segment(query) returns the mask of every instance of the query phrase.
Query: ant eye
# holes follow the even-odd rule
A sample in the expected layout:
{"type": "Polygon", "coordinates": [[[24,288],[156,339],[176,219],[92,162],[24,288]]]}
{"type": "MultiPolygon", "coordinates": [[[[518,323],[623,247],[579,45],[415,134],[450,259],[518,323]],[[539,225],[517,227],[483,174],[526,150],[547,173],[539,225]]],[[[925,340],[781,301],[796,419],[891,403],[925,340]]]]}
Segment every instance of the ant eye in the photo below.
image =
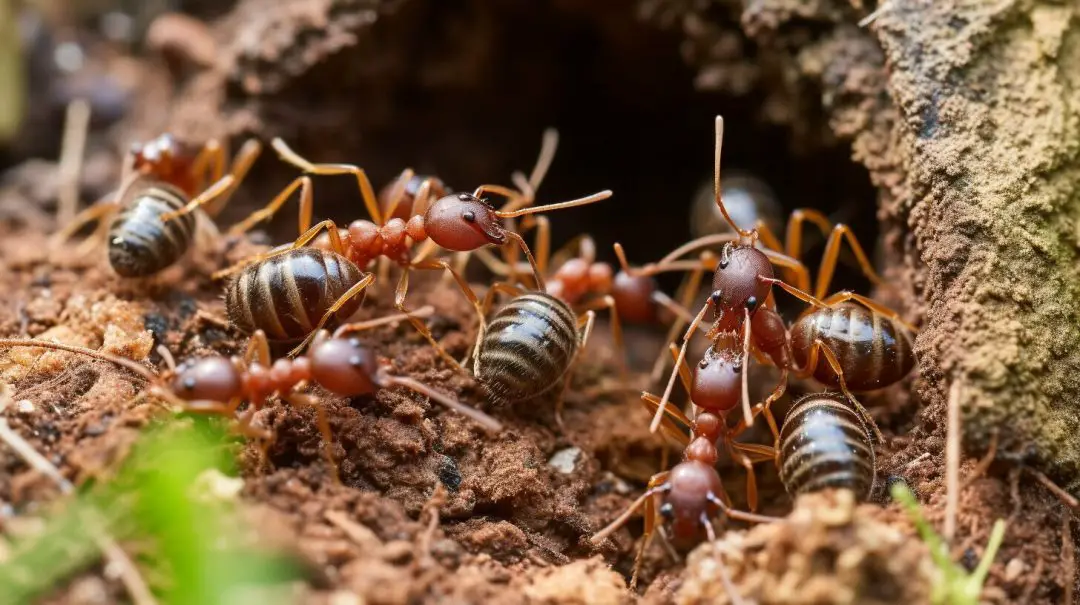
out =
{"type": "Polygon", "coordinates": [[[715,305],[719,305],[721,301],[722,297],[722,290],[715,290],[710,296],[710,302],[715,305]]]}
{"type": "Polygon", "coordinates": [[[719,261],[718,265],[720,269],[726,269],[726,268],[729,264],[729,259],[725,258],[721,258],[719,261]]]}
{"type": "Polygon", "coordinates": [[[707,368],[709,364],[708,360],[703,358],[699,363],[699,367],[703,369],[707,368]]]}
{"type": "Polygon", "coordinates": [[[461,201],[470,201],[473,199],[471,195],[467,193],[462,193],[458,195],[458,199],[461,201]]]}
{"type": "Polygon", "coordinates": [[[753,311],[756,307],[758,303],[757,298],[753,296],[747,298],[745,305],[748,310],[753,311]]]}
{"type": "Polygon", "coordinates": [[[659,512],[661,516],[668,520],[674,519],[674,508],[671,502],[666,502],[659,508],[659,512]]]}
{"type": "Polygon", "coordinates": [[[476,221],[476,216],[474,212],[471,211],[467,211],[462,214],[463,221],[464,220],[467,222],[472,223],[476,221]]]}
{"type": "Polygon", "coordinates": [[[352,355],[348,360],[349,365],[356,367],[362,367],[365,360],[359,355],[352,355]]]}
{"type": "Polygon", "coordinates": [[[183,388],[190,391],[194,389],[196,385],[196,379],[190,376],[183,379],[182,384],[183,388]]]}

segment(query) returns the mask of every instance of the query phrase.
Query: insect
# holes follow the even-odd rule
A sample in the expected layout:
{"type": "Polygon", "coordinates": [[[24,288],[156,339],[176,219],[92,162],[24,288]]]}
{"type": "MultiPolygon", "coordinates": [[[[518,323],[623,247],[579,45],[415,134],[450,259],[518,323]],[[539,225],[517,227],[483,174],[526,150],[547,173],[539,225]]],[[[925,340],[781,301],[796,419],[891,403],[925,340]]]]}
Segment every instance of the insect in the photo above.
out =
{"type": "MultiPolygon", "coordinates": [[[[489,245],[503,245],[512,240],[520,246],[535,269],[535,259],[523,238],[515,232],[506,230],[500,223],[501,219],[578,206],[600,201],[611,196],[611,191],[604,191],[576,200],[508,211],[495,211],[481,196],[485,190],[497,190],[499,186],[483,185],[473,193],[450,194],[435,201],[421,214],[415,214],[407,222],[393,218],[383,225],[367,220],[353,221],[343,235],[332,220],[325,220],[304,231],[291,246],[256,256],[215,274],[218,279],[241,271],[241,276],[264,270],[260,266],[274,261],[277,256],[293,254],[313,241],[324,231],[328,236],[327,245],[336,262],[349,261],[358,272],[377,258],[386,257],[404,267],[396,290],[395,307],[404,313],[410,270],[447,270],[484,321],[479,301],[463,277],[445,260],[424,258],[422,254],[411,256],[412,245],[429,239],[436,245],[452,251],[471,251],[489,245]]],[[[373,216],[378,216],[377,202],[362,169],[346,165],[312,165],[293,152],[279,140],[274,140],[275,149],[289,161],[312,173],[331,174],[346,172],[356,175],[364,201],[373,216]]],[[[370,275],[353,284],[330,305],[313,328],[317,331],[375,280],[370,275]]],[[[301,228],[310,222],[312,206],[311,180],[305,175],[296,180],[300,189],[301,228]]],[[[462,371],[461,365],[442,348],[422,320],[410,319],[414,326],[452,367],[462,371]]],[[[260,220],[276,211],[285,200],[285,191],[238,228],[248,228],[251,219],[260,220]]],[[[278,263],[274,268],[265,270],[266,284],[288,283],[288,276],[275,274],[288,268],[289,263],[278,263]]],[[[265,296],[296,296],[301,294],[292,288],[284,290],[270,290],[265,296]]],[[[292,353],[299,353],[315,332],[311,331],[306,339],[292,353]]],[[[269,315],[253,316],[258,321],[272,319],[269,315]]],[[[237,315],[241,310],[229,307],[230,316],[237,315]]],[[[297,330],[288,336],[301,336],[297,330]]]]}
{"type": "MultiPolygon", "coordinates": [[[[333,394],[344,397],[370,395],[383,388],[405,387],[466,416],[493,432],[501,430],[502,424],[488,415],[409,377],[391,374],[387,362],[379,360],[375,353],[354,336],[357,332],[409,319],[404,313],[368,321],[343,325],[332,334],[321,330],[304,356],[293,359],[284,358],[271,362],[267,337],[261,332],[254,333],[242,357],[211,356],[187,361],[177,366],[166,348],[159,348],[169,369],[160,376],[132,360],[82,347],[29,339],[0,339],[0,347],[33,347],[71,352],[114,363],[144,378],[151,386],[147,394],[159,396],[184,411],[238,417],[240,433],[250,437],[268,438],[267,434],[252,427],[253,414],[275,395],[297,407],[315,407],[318,425],[326,447],[324,453],[335,474],[337,467],[329,449],[332,437],[325,411],[318,401],[302,392],[306,384],[317,384],[333,394]],[[237,412],[245,400],[251,405],[241,414],[237,412]]],[[[420,318],[431,314],[432,308],[424,307],[409,316],[420,318]]]]}
{"type": "MultiPolygon", "coordinates": [[[[532,398],[548,391],[564,378],[579,352],[587,342],[595,320],[595,313],[589,310],[580,319],[563,300],[544,292],[525,292],[515,287],[504,284],[501,289],[515,295],[486,324],[482,323],[475,343],[473,374],[497,403],[504,403],[532,398]]],[[[557,423],[561,426],[561,397],[555,411],[557,423]]],[[[483,307],[490,307],[492,298],[488,297],[483,307]]]]}
{"type": "MultiPolygon", "coordinates": [[[[782,225],[783,213],[774,191],[767,183],[749,173],[734,171],[725,171],[722,180],[721,198],[736,224],[747,226],[754,226],[760,221],[771,229],[777,229],[782,225]]],[[[690,231],[695,238],[703,237],[731,230],[719,209],[714,198],[713,183],[709,182],[703,185],[696,194],[692,202],[690,231]]]]}
{"type": "MultiPolygon", "coordinates": [[[[545,292],[580,312],[609,309],[615,349],[624,353],[619,359],[626,374],[625,347],[622,334],[622,321],[645,324],[658,321],[660,308],[666,309],[676,315],[692,317],[685,309],[688,300],[678,304],[662,291],[651,275],[629,268],[623,248],[617,243],[615,249],[622,267],[617,271],[610,264],[596,260],[596,248],[594,240],[588,235],[579,236],[553,255],[549,255],[548,230],[539,228],[535,246],[537,267],[544,276],[545,292]]],[[[512,281],[528,273],[528,267],[511,267],[483,250],[478,250],[476,254],[495,274],[512,281]]],[[[541,216],[535,219],[546,223],[546,218],[541,216]]],[[[700,281],[700,269],[696,278],[700,281]]]]}
{"type": "Polygon", "coordinates": [[[817,491],[828,488],[849,488],[862,500],[867,499],[873,490],[876,476],[874,450],[870,432],[862,414],[854,409],[845,394],[823,393],[804,396],[795,403],[788,412],[781,433],[779,466],[781,479],[787,491],[793,495],[817,491]]]}
{"type": "MultiPolygon", "coordinates": [[[[781,368],[781,380],[767,402],[774,401],[784,390],[790,370],[803,377],[814,375],[839,388],[859,410],[863,410],[848,389],[846,375],[852,376],[858,389],[879,388],[902,378],[915,365],[908,334],[916,329],[889,309],[861,295],[845,291],[826,297],[843,242],[847,241],[863,273],[875,284],[883,284],[850,228],[842,224],[832,225],[825,216],[811,209],[795,210],[789,222],[784,247],[762,221],[749,231],[739,228],[731,219],[719,194],[719,163],[723,121],[718,116],[716,124],[715,202],[735,233],[709,236],[687,243],[657,263],[662,271],[665,264],[676,265],[675,259],[698,247],[723,242],[712,285],[713,293],[686,333],[692,335],[711,307],[714,320],[710,336],[729,331],[744,331],[744,360],[748,358],[752,346],[781,368]],[[813,295],[808,294],[810,282],[809,272],[799,260],[803,226],[807,221],[819,227],[828,236],[813,295]],[[769,302],[772,284],[813,305],[801,314],[789,334],[784,322],[769,302]],[[790,272],[797,286],[790,286],[773,276],[771,262],[790,272]],[[759,235],[766,248],[755,248],[759,235]]],[[[654,432],[676,376],[674,369],[652,427],[654,432]]],[[[743,394],[744,418],[751,418],[748,397],[743,394]]],[[[743,390],[746,394],[744,363],[743,390]]],[[[688,343],[684,337],[682,352],[688,343]]]]}
{"type": "Polygon", "coordinates": [[[52,247],[59,246],[89,223],[98,222],[99,227],[78,253],[86,254],[102,240],[106,241],[110,266],[122,277],[146,277],[158,273],[178,261],[194,243],[198,229],[214,229],[206,215],[216,215],[227,201],[231,193],[245,176],[262,149],[256,140],[249,140],[239,150],[226,174],[225,153],[219,142],[211,139],[197,151],[165,134],[145,144],[135,144],[127,155],[121,186],[114,193],[83,211],[68,225],[53,237],[52,247]],[[206,212],[195,213],[196,208],[213,203],[206,212]],[[213,184],[205,188],[208,176],[213,184]]]}
{"type": "MultiPolygon", "coordinates": [[[[624,525],[637,510],[643,509],[644,530],[635,559],[630,589],[635,588],[643,555],[653,535],[659,526],[666,524],[670,529],[671,537],[677,546],[686,547],[700,542],[703,535],[715,544],[716,538],[711,519],[718,514],[724,517],[753,523],[770,522],[777,519],[731,508],[730,501],[715,466],[720,454],[715,444],[724,437],[726,427],[723,418],[709,411],[702,412],[692,421],[677,410],[668,409],[665,413],[664,432],[684,445],[683,460],[669,471],[658,473],[651,478],[645,492],[617,518],[589,539],[594,544],[599,544],[624,525]],[[690,436],[686,435],[673,420],[691,429],[690,436]]],[[[772,459],[771,451],[762,459],[772,459]]]]}

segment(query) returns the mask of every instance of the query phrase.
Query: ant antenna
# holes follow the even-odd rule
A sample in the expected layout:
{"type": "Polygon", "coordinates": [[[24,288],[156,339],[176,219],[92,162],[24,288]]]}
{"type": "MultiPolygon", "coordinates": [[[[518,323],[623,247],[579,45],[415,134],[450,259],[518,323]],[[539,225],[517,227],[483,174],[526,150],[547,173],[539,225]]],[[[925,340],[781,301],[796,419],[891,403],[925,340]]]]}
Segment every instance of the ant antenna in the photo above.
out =
{"type": "Polygon", "coordinates": [[[160,344],[156,349],[159,355],[162,359],[170,372],[175,372],[177,365],[174,357],[169,349],[164,344],[160,344]]]}
{"type": "Polygon", "coordinates": [[[722,143],[723,142],[724,122],[722,116],[718,115],[715,120],[715,143],[714,166],[714,195],[716,203],[725,219],[736,233],[745,238],[754,239],[756,232],[753,230],[743,230],[735,223],[729,214],[721,198],[721,178],[720,174],[722,143]]]}
{"type": "Polygon", "coordinates": [[[114,355],[83,347],[54,342],[31,339],[0,339],[0,348],[9,347],[26,347],[52,349],[88,356],[99,360],[111,362],[129,370],[143,378],[148,382],[154,382],[158,381],[158,376],[145,367],[132,360],[114,355]]]}
{"type": "Polygon", "coordinates": [[[500,218],[514,218],[525,215],[540,213],[553,210],[557,210],[589,204],[606,199],[612,196],[612,190],[605,190],[586,197],[570,201],[530,207],[518,209],[510,211],[495,211],[494,214],[500,218]]]}

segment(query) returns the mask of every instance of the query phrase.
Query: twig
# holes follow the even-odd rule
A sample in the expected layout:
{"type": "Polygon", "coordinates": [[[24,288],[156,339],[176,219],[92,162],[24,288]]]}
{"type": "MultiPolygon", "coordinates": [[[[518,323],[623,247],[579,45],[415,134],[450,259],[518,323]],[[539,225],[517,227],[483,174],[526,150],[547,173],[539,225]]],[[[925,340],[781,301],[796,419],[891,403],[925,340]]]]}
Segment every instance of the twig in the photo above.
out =
{"type": "Polygon", "coordinates": [[[986,454],[980,460],[969,476],[965,480],[963,484],[960,488],[960,492],[964,490],[986,473],[996,457],[999,437],[997,429],[992,432],[990,443],[986,454]]]}
{"type": "Polygon", "coordinates": [[[1066,513],[1062,515],[1063,519],[1062,526],[1062,563],[1065,570],[1064,605],[1072,605],[1076,579],[1075,552],[1075,545],[1072,537],[1071,522],[1071,518],[1070,514],[1066,513]]]}
{"type": "Polygon", "coordinates": [[[891,8],[892,2],[891,0],[884,0],[877,8],[857,23],[860,28],[865,28],[871,24],[887,11],[891,8]]]}
{"type": "Polygon", "coordinates": [[[76,215],[78,205],[80,178],[84,157],[90,117],[90,104],[84,99],[78,98],[67,105],[59,166],[59,183],[57,221],[61,225],[69,224],[76,215]]]}
{"type": "Polygon", "coordinates": [[[1033,476],[1067,506],[1076,511],[1080,511],[1080,500],[1064,490],[1043,473],[1034,469],[1024,466],[1023,469],[1033,476]]]}
{"type": "MultiPolygon", "coordinates": [[[[112,537],[92,523],[88,527],[96,543],[110,565],[119,570],[119,577],[135,605],[156,605],[156,601],[135,565],[112,537]]],[[[7,444],[30,466],[55,482],[63,494],[69,495],[75,491],[70,481],[63,477],[58,469],[12,429],[5,418],[0,418],[0,439],[7,444]]]]}
{"type": "Polygon", "coordinates": [[[962,387],[961,381],[954,380],[950,389],[947,405],[946,475],[946,498],[943,536],[947,542],[951,542],[955,534],[960,486],[959,477],[960,453],[960,399],[962,387]]]}

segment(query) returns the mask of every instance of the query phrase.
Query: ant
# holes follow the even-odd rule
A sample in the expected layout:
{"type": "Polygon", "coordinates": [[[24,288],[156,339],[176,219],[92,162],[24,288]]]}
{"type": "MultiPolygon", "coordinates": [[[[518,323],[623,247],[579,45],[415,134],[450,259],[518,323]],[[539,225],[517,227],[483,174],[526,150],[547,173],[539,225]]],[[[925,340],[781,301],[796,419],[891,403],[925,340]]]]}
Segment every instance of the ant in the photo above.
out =
{"type": "Polygon", "coordinates": [[[416,317],[427,317],[434,309],[425,306],[411,314],[396,314],[372,320],[343,325],[332,334],[321,330],[305,355],[294,359],[284,358],[271,362],[268,339],[259,330],[253,334],[243,355],[230,357],[215,355],[176,364],[170,352],[164,346],[158,347],[168,369],[159,375],[133,360],[79,346],[29,339],[0,339],[0,347],[28,347],[60,350],[110,362],[127,369],[146,380],[152,386],[144,394],[158,397],[189,413],[220,415],[238,419],[239,432],[247,437],[267,440],[272,436],[252,426],[254,414],[276,395],[295,407],[315,407],[318,426],[324,441],[324,454],[336,478],[338,467],[330,452],[332,435],[325,411],[318,401],[302,392],[306,385],[315,383],[336,396],[355,397],[374,394],[377,390],[396,386],[405,387],[473,420],[492,432],[502,431],[502,424],[488,415],[409,377],[391,374],[388,360],[380,360],[373,351],[354,336],[358,332],[416,317]],[[244,414],[238,414],[241,403],[250,403],[244,414]]]}
{"type": "MultiPolygon", "coordinates": [[[[630,268],[621,245],[615,243],[615,251],[621,267],[617,272],[611,264],[596,260],[596,244],[590,235],[580,235],[554,254],[549,254],[549,232],[546,228],[538,229],[535,243],[537,268],[544,276],[544,291],[574,308],[584,311],[609,310],[615,348],[623,353],[619,358],[623,375],[627,374],[626,352],[622,332],[622,321],[641,324],[656,323],[662,308],[689,321],[692,316],[686,309],[689,298],[676,302],[661,290],[651,275],[630,268]]],[[[476,255],[496,274],[511,281],[526,270],[523,266],[513,267],[495,258],[485,250],[477,250],[476,255]]],[[[536,217],[537,225],[546,225],[546,217],[536,217]]],[[[692,289],[685,289],[686,296],[692,294],[692,289]]],[[[698,281],[703,270],[697,269],[698,281]]]]}
{"type": "MultiPolygon", "coordinates": [[[[773,522],[776,518],[733,509],[716,466],[720,454],[715,444],[729,432],[722,416],[709,411],[702,412],[692,421],[676,409],[665,410],[664,434],[675,439],[684,446],[683,460],[669,471],[658,472],[649,481],[645,492],[617,518],[589,539],[593,545],[599,544],[624,525],[637,510],[644,508],[644,532],[636,554],[630,588],[635,589],[644,553],[658,527],[669,524],[673,540],[678,547],[688,547],[701,541],[703,531],[710,543],[716,544],[716,534],[710,519],[718,514],[723,517],[754,523],[773,522]],[[688,437],[674,421],[692,429],[688,437]]],[[[762,460],[772,459],[772,453],[768,452],[757,456],[762,460]]],[[[747,427],[741,423],[735,430],[740,433],[747,427]]]]}
{"type": "MultiPolygon", "coordinates": [[[[779,384],[762,405],[779,453],[780,437],[768,406],[785,391],[789,370],[801,377],[813,375],[830,386],[838,386],[880,440],[881,435],[871,417],[851,393],[849,386],[858,390],[877,389],[900,380],[915,365],[908,333],[916,330],[894,312],[865,297],[844,290],[826,298],[842,242],[847,239],[864,273],[876,284],[881,282],[850,228],[842,224],[831,226],[823,215],[811,210],[796,210],[788,227],[785,257],[799,264],[780,265],[795,272],[799,293],[792,286],[783,288],[814,305],[800,315],[790,331],[772,306],[759,304],[771,295],[771,285],[785,285],[773,277],[769,261],[781,253],[754,247],[758,234],[771,249],[780,249],[779,241],[760,223],[751,231],[741,230],[730,218],[718,193],[715,201],[735,233],[735,244],[728,235],[702,237],[681,247],[657,264],[661,268],[675,264],[674,259],[697,246],[726,241],[716,267],[712,293],[687,330],[671,377],[657,407],[651,429],[655,432],[683,360],[689,339],[710,309],[714,310],[715,322],[708,335],[713,342],[696,370],[691,387],[691,399],[696,405],[708,408],[728,409],[736,405],[739,386],[734,374],[742,373],[742,396],[745,422],[751,422],[745,366],[752,348],[782,370],[779,384]],[[813,296],[804,293],[810,286],[809,273],[798,260],[802,225],[807,220],[830,232],[813,296]],[[743,351],[740,360],[729,346],[718,347],[719,337],[742,330],[743,351]]],[[[720,191],[718,171],[723,123],[718,116],[716,147],[716,192],[720,191]]]]}
{"type": "MultiPolygon", "coordinates": [[[[497,185],[482,185],[472,193],[449,194],[431,203],[422,214],[415,214],[407,222],[394,218],[381,225],[368,220],[354,220],[343,234],[332,220],[325,220],[306,230],[289,246],[255,256],[214,275],[217,279],[241,272],[229,288],[243,291],[229,306],[230,317],[244,317],[251,322],[238,324],[241,328],[273,329],[272,334],[282,340],[307,337],[291,354],[296,354],[308,343],[315,333],[333,319],[374,281],[373,276],[358,277],[374,259],[385,257],[405,268],[396,288],[395,307],[404,313],[410,270],[445,270],[451,275],[468,300],[483,318],[480,302],[462,276],[445,260],[424,258],[423,253],[411,256],[412,245],[430,239],[433,244],[452,251],[472,251],[490,245],[502,246],[512,240],[522,249],[538,277],[539,273],[531,250],[520,235],[503,227],[499,220],[594,203],[611,197],[611,191],[607,190],[576,200],[504,211],[495,210],[482,196],[484,192],[505,190],[497,185]],[[287,284],[286,273],[294,270],[303,249],[323,232],[327,233],[329,246],[319,261],[324,267],[311,275],[335,273],[349,277],[341,285],[352,283],[331,302],[324,294],[294,296],[293,289],[273,288],[273,284],[287,284]],[[276,309],[274,297],[286,297],[289,311],[303,306],[305,320],[286,326],[274,323],[282,318],[283,312],[276,309]],[[317,323],[308,319],[321,315],[317,323]]],[[[377,213],[377,202],[363,169],[345,164],[316,165],[308,162],[277,140],[273,145],[289,161],[315,174],[348,172],[356,175],[361,195],[370,211],[377,213]]],[[[453,368],[463,370],[460,364],[442,348],[422,320],[410,317],[410,322],[453,368]]],[[[312,194],[310,177],[298,178],[301,195],[301,227],[310,220],[312,194]]],[[[275,211],[285,199],[280,196],[252,217],[275,211]]],[[[311,289],[320,283],[313,278],[311,289]]]]}
{"type": "Polygon", "coordinates": [[[72,222],[54,236],[51,246],[55,248],[71,237],[86,225],[96,221],[100,225],[78,254],[85,254],[101,240],[106,240],[110,265],[116,273],[124,277],[146,277],[156,274],[178,261],[193,244],[198,229],[214,229],[207,217],[219,213],[237,186],[244,178],[262,149],[257,140],[248,140],[233,159],[227,175],[225,153],[221,144],[213,138],[197,150],[166,133],[144,144],[134,144],[125,159],[124,174],[118,189],[76,216],[72,222]],[[204,213],[192,214],[198,207],[212,204],[204,213]],[[212,184],[206,187],[208,176],[212,184]]]}

